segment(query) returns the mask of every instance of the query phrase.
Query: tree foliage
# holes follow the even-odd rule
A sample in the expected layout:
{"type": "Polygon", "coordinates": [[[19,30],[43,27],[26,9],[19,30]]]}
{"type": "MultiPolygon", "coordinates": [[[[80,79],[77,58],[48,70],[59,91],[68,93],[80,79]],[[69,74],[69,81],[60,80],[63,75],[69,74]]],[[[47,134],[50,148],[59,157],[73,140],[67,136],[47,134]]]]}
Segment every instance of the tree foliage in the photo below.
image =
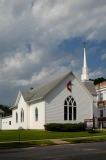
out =
{"type": "Polygon", "coordinates": [[[94,85],[99,84],[105,81],[106,81],[106,79],[102,77],[94,79],[89,79],[92,81],[94,81],[94,85]]]}
{"type": "Polygon", "coordinates": [[[0,109],[4,111],[4,112],[3,116],[6,117],[4,116],[8,116],[12,115],[12,109],[11,111],[10,106],[1,105],[0,103],[0,109]]]}
{"type": "Polygon", "coordinates": [[[94,85],[98,84],[102,82],[106,81],[106,79],[102,77],[98,78],[94,80],[94,85]]]}

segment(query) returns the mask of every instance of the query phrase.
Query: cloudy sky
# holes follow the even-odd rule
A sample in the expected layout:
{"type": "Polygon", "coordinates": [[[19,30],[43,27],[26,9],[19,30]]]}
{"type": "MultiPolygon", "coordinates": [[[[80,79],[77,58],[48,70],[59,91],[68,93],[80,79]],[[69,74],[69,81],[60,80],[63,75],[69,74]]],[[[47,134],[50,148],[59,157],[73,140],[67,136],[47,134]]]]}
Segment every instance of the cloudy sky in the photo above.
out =
{"type": "Polygon", "coordinates": [[[0,104],[13,105],[18,94],[19,90],[28,90],[32,87],[35,87],[52,79],[70,71],[73,71],[80,77],[82,67],[83,63],[83,43],[86,39],[87,45],[86,43],[87,62],[89,69],[89,74],[90,78],[95,78],[102,77],[106,78],[106,0],[43,0],[0,0],[0,104]]]}

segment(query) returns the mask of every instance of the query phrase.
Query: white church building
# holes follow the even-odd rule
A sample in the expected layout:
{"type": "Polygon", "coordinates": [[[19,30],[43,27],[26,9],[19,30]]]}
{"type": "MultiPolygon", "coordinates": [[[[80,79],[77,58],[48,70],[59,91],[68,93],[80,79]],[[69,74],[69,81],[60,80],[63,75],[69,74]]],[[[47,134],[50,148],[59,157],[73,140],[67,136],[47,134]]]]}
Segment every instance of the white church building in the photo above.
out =
{"type": "Polygon", "coordinates": [[[54,80],[53,80],[45,85],[30,90],[26,92],[21,91],[20,90],[18,95],[14,106],[12,108],[11,106],[12,112],[12,116],[8,117],[3,117],[2,120],[2,129],[5,130],[9,130],[18,129],[20,126],[24,129],[44,129],[44,125],[50,123],[77,123],[87,121],[92,121],[93,123],[96,128],[98,124],[97,119],[97,96],[95,88],[92,81],[89,81],[87,64],[86,61],[86,56],[85,47],[84,50],[84,64],[82,70],[81,81],[72,71],[65,75],[54,80]]]}

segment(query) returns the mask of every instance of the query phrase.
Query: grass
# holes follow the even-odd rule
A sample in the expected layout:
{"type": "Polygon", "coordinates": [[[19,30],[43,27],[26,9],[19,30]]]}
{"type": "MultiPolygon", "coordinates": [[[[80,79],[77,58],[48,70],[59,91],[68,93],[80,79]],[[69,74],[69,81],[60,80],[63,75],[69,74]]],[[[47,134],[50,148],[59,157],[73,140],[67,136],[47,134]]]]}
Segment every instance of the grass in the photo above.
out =
{"type": "Polygon", "coordinates": [[[7,131],[0,131],[0,149],[9,148],[29,147],[38,146],[52,145],[56,144],[49,139],[63,139],[65,141],[72,143],[80,143],[87,142],[102,141],[106,141],[106,131],[101,130],[97,130],[92,133],[84,132],[52,132],[48,131],[32,130],[13,130],[9,131],[5,130],[7,131]],[[20,138],[19,136],[20,134],[20,138]]]}
{"type": "Polygon", "coordinates": [[[104,137],[92,137],[82,138],[68,139],[63,139],[66,141],[72,143],[85,143],[88,142],[86,143],[91,142],[95,142],[102,141],[106,141],[106,136],[102,136],[104,137]]]}
{"type": "Polygon", "coordinates": [[[48,140],[41,140],[43,141],[39,140],[41,141],[36,141],[24,142],[18,143],[20,142],[14,142],[4,143],[0,143],[0,149],[9,148],[16,148],[29,147],[42,146],[50,145],[54,145],[55,143],[48,140]]]}
{"type": "Polygon", "coordinates": [[[13,130],[9,131],[5,130],[7,131],[0,131],[0,142],[9,141],[19,141],[19,131],[20,133],[20,139],[21,141],[34,140],[39,140],[50,139],[54,139],[59,138],[57,139],[67,138],[82,137],[97,136],[99,136],[106,135],[106,131],[104,131],[98,130],[93,133],[89,133],[85,131],[86,132],[52,132],[48,131],[32,130],[13,130]]]}

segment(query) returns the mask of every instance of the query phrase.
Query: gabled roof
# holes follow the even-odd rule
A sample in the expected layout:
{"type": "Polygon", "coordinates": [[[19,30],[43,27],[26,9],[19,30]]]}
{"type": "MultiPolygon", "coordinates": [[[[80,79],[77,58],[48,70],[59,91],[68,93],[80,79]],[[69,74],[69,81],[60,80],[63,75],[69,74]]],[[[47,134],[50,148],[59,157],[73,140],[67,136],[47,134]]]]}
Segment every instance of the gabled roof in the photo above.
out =
{"type": "Polygon", "coordinates": [[[19,91],[15,104],[16,105],[11,106],[10,109],[14,109],[18,107],[17,106],[21,96],[21,91],[19,91]]]}
{"type": "Polygon", "coordinates": [[[51,81],[51,82],[48,83],[44,85],[37,88],[32,89],[26,92],[22,91],[19,91],[18,97],[17,97],[15,105],[12,107],[11,108],[11,109],[17,107],[19,101],[21,96],[21,94],[26,102],[30,102],[36,100],[44,99],[45,97],[46,96],[59,84],[67,77],[71,74],[77,79],[79,83],[90,97],[91,97],[92,101],[94,98],[92,97],[97,95],[96,92],[95,88],[92,82],[88,81],[82,82],[81,81],[75,74],[76,73],[70,72],[68,73],[63,76],[61,76],[61,77],[51,81]]]}
{"type": "Polygon", "coordinates": [[[40,87],[36,88],[33,89],[27,92],[25,92],[21,91],[21,92],[23,96],[25,101],[33,101],[34,100],[43,98],[53,89],[64,79],[71,73],[73,72],[71,72],[65,75],[50,82],[40,87]]]}
{"type": "Polygon", "coordinates": [[[92,81],[85,81],[81,83],[85,84],[84,85],[93,96],[97,96],[97,94],[95,88],[95,87],[92,81]]]}
{"type": "Polygon", "coordinates": [[[35,100],[42,99],[50,92],[61,82],[68,76],[71,74],[73,74],[73,75],[79,82],[89,95],[93,100],[93,96],[96,96],[97,95],[96,92],[94,85],[91,81],[86,81],[82,83],[80,79],[72,72],[70,72],[68,73],[63,76],[61,76],[61,77],[51,81],[51,82],[48,83],[44,85],[37,88],[31,89],[30,91],[26,92],[21,91],[21,93],[23,97],[26,102],[30,102],[35,100]]]}

